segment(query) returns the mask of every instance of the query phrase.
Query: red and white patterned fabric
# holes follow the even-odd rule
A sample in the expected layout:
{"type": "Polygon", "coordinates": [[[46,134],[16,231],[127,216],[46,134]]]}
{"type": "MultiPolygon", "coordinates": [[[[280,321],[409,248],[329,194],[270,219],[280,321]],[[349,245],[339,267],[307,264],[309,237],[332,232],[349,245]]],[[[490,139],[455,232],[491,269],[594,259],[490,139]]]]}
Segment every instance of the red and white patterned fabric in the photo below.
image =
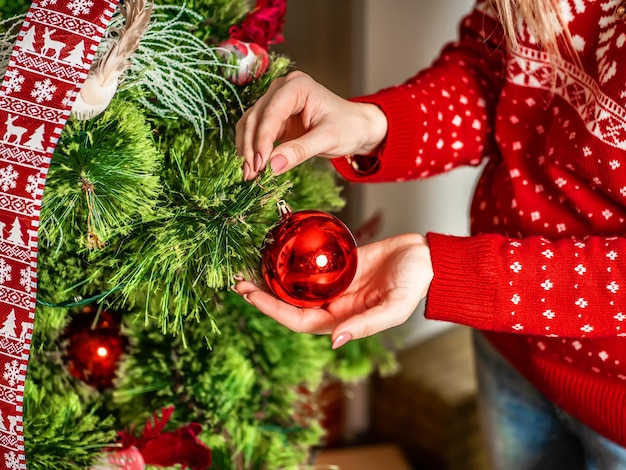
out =
{"type": "Polygon", "coordinates": [[[117,4],[116,0],[44,0],[39,4],[32,4],[22,26],[0,89],[0,372],[0,468],[13,470],[26,468],[23,433],[23,394],[35,312],[37,259],[37,233],[43,191],[47,172],[58,139],[69,114],[77,92],[86,77],[97,48],[117,4]]]}
{"type": "Polygon", "coordinates": [[[442,234],[427,234],[435,273],[426,304],[427,318],[456,322],[487,331],[492,342],[547,397],[603,435],[626,447],[626,18],[619,15],[620,0],[558,0],[559,9],[569,29],[576,58],[563,48],[561,57],[549,57],[521,24],[519,50],[507,50],[500,23],[482,0],[462,22],[458,42],[447,45],[433,65],[402,84],[356,100],[375,103],[386,113],[389,123],[388,137],[379,153],[377,170],[369,175],[355,172],[346,158],[334,161],[337,168],[349,180],[364,182],[398,181],[426,177],[461,166],[486,162],[474,196],[471,211],[471,237],[455,237],[442,234]]]}

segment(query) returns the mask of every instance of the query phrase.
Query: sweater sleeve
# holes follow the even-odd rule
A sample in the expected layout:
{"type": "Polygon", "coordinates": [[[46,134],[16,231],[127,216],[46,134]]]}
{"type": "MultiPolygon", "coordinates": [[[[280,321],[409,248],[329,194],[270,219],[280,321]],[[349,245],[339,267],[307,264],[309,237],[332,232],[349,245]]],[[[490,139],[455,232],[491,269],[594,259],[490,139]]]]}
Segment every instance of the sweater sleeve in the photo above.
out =
{"type": "Polygon", "coordinates": [[[626,286],[621,286],[621,280],[626,278],[626,239],[622,237],[589,237],[581,240],[569,239],[550,241],[540,237],[514,239],[494,234],[460,237],[429,233],[427,237],[431,251],[434,273],[426,304],[425,314],[427,318],[455,322],[485,330],[532,335],[568,337],[594,337],[623,336],[626,332],[626,286]]]}
{"type": "Polygon", "coordinates": [[[505,53],[502,49],[503,37],[500,25],[495,20],[485,2],[479,1],[475,8],[461,23],[459,40],[444,47],[439,57],[430,67],[411,78],[401,85],[388,88],[371,95],[352,99],[378,105],[389,120],[387,136],[377,155],[378,161],[373,172],[359,172],[354,169],[349,158],[337,158],[332,161],[341,175],[350,181],[365,182],[388,182],[427,177],[465,164],[478,165],[493,147],[493,116],[504,77],[505,53]]]}

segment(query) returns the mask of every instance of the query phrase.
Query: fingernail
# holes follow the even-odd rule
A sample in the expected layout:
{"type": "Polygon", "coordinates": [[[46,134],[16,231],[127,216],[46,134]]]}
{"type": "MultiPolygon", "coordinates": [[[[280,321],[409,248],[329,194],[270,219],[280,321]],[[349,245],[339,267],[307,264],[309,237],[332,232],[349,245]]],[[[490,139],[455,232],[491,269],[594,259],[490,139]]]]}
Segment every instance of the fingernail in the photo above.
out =
{"type": "Polygon", "coordinates": [[[278,172],[285,168],[287,164],[287,159],[282,155],[276,155],[270,160],[270,164],[271,168],[274,172],[278,172]]]}
{"type": "Polygon", "coordinates": [[[243,275],[237,274],[238,275],[234,275],[233,278],[236,281],[242,281],[246,278],[243,277],[243,275]]]}
{"type": "Polygon", "coordinates": [[[334,341],[332,345],[332,350],[337,349],[343,346],[344,345],[352,339],[352,335],[349,333],[341,333],[334,341]]]}
{"type": "Polygon", "coordinates": [[[260,171],[263,164],[263,161],[260,153],[258,151],[255,155],[254,162],[254,170],[255,172],[259,172],[260,171]]]}
{"type": "Polygon", "coordinates": [[[250,305],[254,305],[250,300],[248,296],[248,294],[245,294],[241,297],[243,297],[243,299],[247,301],[250,305]]]}
{"type": "Polygon", "coordinates": [[[231,285],[230,287],[232,291],[236,292],[234,293],[239,293],[238,290],[237,290],[235,285],[231,285]]]}
{"type": "Polygon", "coordinates": [[[247,181],[250,175],[250,168],[247,162],[244,162],[243,167],[243,180],[246,181],[247,181]]]}

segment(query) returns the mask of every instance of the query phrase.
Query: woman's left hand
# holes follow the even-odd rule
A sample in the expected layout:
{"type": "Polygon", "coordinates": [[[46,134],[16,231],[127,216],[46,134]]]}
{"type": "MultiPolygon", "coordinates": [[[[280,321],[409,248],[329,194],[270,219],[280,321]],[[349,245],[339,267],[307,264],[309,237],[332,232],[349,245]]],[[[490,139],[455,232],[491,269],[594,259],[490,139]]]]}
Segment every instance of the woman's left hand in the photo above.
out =
{"type": "Polygon", "coordinates": [[[369,336],[403,323],[410,317],[427,293],[433,274],[429,249],[425,238],[418,234],[406,234],[392,237],[358,248],[358,264],[355,278],[345,292],[321,308],[299,308],[285,303],[250,281],[240,280],[233,286],[234,290],[262,312],[294,331],[318,334],[331,334],[333,348],[338,348],[350,340],[369,336]]]}

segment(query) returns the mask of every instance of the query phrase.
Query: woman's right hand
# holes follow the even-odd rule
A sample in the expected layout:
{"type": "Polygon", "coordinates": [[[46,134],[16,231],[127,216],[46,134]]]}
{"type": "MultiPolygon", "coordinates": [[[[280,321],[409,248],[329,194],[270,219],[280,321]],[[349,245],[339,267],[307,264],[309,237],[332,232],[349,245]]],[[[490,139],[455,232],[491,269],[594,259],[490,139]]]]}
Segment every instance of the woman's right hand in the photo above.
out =
{"type": "Polygon", "coordinates": [[[385,138],[387,130],[387,121],[385,115],[376,105],[348,101],[336,95],[304,73],[295,71],[273,81],[268,90],[239,120],[236,127],[236,147],[238,154],[244,158],[243,168],[244,180],[253,179],[269,163],[275,174],[281,174],[313,156],[321,156],[330,158],[354,154],[367,155],[375,151],[385,138]]]}

